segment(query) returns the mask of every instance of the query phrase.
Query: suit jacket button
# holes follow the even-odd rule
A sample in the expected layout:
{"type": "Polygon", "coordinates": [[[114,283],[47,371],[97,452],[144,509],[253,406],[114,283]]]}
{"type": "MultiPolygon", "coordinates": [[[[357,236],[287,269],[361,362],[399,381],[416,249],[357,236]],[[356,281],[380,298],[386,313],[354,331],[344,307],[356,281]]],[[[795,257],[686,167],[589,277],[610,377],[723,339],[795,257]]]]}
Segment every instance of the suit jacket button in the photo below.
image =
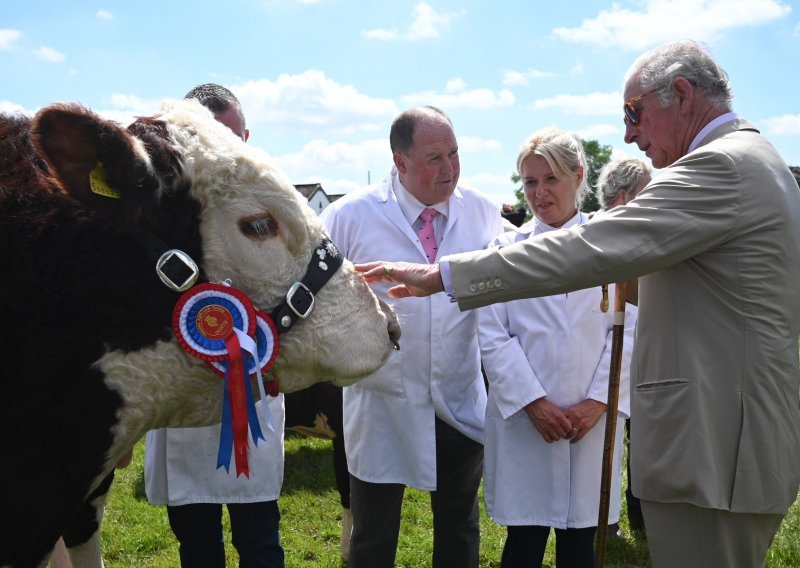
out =
{"type": "Polygon", "coordinates": [[[469,287],[469,291],[474,293],[475,292],[477,291],[477,287],[475,284],[471,284],[469,287]]]}
{"type": "Polygon", "coordinates": [[[497,278],[494,280],[494,284],[496,287],[500,287],[502,284],[502,283],[501,279],[497,278]]]}
{"type": "Polygon", "coordinates": [[[486,288],[486,286],[484,282],[480,282],[478,285],[478,289],[482,291],[486,288]]]}
{"type": "Polygon", "coordinates": [[[487,287],[490,289],[494,288],[495,285],[493,280],[492,282],[491,280],[487,282],[487,287]]]}

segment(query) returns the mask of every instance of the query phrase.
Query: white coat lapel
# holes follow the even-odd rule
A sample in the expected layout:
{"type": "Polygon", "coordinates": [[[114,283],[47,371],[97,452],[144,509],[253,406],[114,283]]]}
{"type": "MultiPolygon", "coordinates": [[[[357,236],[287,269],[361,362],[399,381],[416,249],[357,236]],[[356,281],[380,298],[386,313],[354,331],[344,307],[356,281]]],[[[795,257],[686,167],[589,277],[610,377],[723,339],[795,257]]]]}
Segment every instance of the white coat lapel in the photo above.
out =
{"type": "Polygon", "coordinates": [[[384,180],[380,197],[383,202],[381,210],[384,215],[403,235],[411,241],[425,258],[425,254],[419,241],[419,239],[403,213],[392,189],[392,173],[384,180]]]}
{"type": "Polygon", "coordinates": [[[455,225],[458,218],[461,214],[464,206],[463,201],[463,196],[458,187],[455,190],[448,200],[448,212],[447,221],[444,230],[440,240],[440,248],[442,248],[447,241],[448,236],[455,225]]]}

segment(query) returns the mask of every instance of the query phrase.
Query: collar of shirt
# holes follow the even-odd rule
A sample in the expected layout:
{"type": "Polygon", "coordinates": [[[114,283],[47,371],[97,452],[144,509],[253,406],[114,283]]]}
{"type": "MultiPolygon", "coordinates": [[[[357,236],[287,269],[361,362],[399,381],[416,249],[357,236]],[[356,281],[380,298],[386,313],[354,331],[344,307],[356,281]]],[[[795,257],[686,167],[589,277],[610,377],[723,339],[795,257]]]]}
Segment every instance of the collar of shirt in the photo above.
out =
{"type": "Polygon", "coordinates": [[[705,137],[713,130],[719,126],[728,122],[738,119],[738,115],[733,112],[728,112],[716,118],[707,124],[695,137],[692,141],[688,149],[687,153],[691,152],[696,149],[705,137]]]}
{"type": "Polygon", "coordinates": [[[537,218],[535,217],[528,223],[524,226],[529,226],[528,231],[532,230],[532,234],[535,235],[560,229],[564,229],[576,225],[585,223],[589,216],[578,210],[575,215],[566,222],[561,227],[554,227],[546,224],[537,218]]]}
{"type": "Polygon", "coordinates": [[[399,175],[392,177],[392,188],[402,212],[405,217],[411,226],[414,226],[423,210],[427,207],[432,207],[441,214],[434,220],[435,232],[439,227],[439,223],[447,219],[449,211],[449,205],[448,201],[441,202],[430,206],[425,205],[410,193],[402,184],[399,179],[399,175]]]}

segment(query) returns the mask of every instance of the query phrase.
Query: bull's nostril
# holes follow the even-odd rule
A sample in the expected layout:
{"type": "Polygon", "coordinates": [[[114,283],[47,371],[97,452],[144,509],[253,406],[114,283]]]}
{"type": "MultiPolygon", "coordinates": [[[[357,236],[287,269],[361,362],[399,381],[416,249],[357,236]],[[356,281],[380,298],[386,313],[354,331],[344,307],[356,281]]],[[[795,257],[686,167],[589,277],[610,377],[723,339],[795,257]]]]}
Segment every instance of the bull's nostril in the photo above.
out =
{"type": "Polygon", "coordinates": [[[390,341],[393,345],[395,350],[400,350],[399,340],[401,335],[401,330],[399,325],[395,320],[391,320],[388,324],[388,332],[390,341]]]}

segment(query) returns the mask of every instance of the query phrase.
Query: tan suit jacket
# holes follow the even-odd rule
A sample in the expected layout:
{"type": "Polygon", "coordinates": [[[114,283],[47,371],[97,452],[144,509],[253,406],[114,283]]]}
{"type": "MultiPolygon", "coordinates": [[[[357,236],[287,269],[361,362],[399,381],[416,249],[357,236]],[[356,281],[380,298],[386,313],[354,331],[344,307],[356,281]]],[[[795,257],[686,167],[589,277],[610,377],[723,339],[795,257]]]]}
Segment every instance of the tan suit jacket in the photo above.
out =
{"type": "Polygon", "coordinates": [[[524,297],[542,296],[641,276],[637,335],[632,366],[632,472],[634,493],[646,500],[670,503],[684,502],[703,507],[750,513],[785,513],[797,495],[800,478],[800,436],[798,348],[800,321],[800,191],[790,171],[775,150],[750,124],[737,119],[713,130],[696,149],[667,168],[628,206],[619,207],[588,224],[542,235],[504,248],[448,257],[455,293],[462,310],[524,297]]]}

